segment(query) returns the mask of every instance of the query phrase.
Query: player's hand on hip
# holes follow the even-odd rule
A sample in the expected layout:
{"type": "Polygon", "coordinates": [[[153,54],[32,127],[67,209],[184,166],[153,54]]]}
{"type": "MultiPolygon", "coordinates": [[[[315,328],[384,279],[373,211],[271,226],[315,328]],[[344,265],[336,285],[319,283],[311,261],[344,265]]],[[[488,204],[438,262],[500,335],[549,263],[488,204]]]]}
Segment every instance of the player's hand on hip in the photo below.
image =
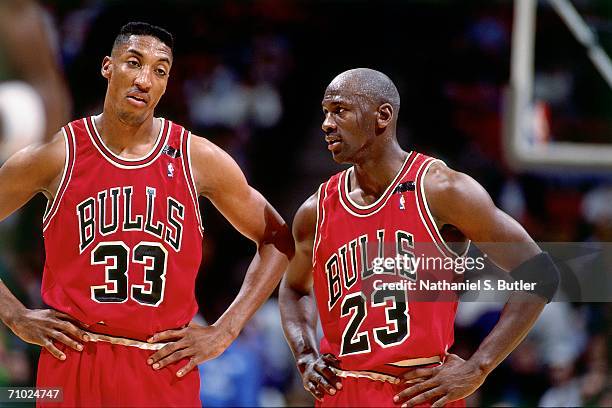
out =
{"type": "Polygon", "coordinates": [[[176,374],[178,377],[182,377],[202,362],[212,359],[222,354],[235,338],[228,331],[221,327],[213,325],[209,326],[202,326],[192,323],[186,328],[175,330],[169,330],[155,334],[147,340],[150,343],[165,342],[170,341],[169,343],[148,358],[147,363],[157,370],[161,369],[166,366],[181,360],[185,358],[189,359],[188,363],[179,369],[176,374]]]}
{"type": "Polygon", "coordinates": [[[54,341],[60,342],[77,351],[83,351],[83,346],[80,341],[89,341],[87,333],[78,327],[79,322],[69,315],[50,309],[26,309],[12,321],[10,327],[16,335],[26,342],[38,345],[46,349],[56,358],[60,360],[66,360],[66,355],[55,346],[54,341]]]}
{"type": "Polygon", "coordinates": [[[441,407],[449,403],[469,396],[481,386],[487,375],[476,365],[453,354],[449,354],[442,365],[430,368],[420,368],[409,371],[401,377],[408,387],[394,397],[394,403],[403,406],[413,406],[429,402],[434,407],[441,407]]]}
{"type": "Polygon", "coordinates": [[[317,400],[321,400],[324,396],[324,394],[335,395],[337,391],[341,389],[342,385],[340,379],[335,373],[331,367],[339,368],[339,360],[334,356],[330,354],[325,354],[319,356],[309,355],[298,358],[297,363],[298,368],[301,374],[304,388],[312,394],[317,400]]]}

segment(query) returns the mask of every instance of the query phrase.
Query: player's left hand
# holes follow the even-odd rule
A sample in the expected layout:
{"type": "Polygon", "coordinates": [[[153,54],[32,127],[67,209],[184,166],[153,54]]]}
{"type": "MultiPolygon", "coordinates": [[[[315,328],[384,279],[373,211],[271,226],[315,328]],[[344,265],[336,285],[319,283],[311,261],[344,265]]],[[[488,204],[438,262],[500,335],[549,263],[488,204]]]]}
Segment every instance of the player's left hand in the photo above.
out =
{"type": "Polygon", "coordinates": [[[408,372],[400,378],[409,386],[393,398],[394,403],[399,404],[403,407],[412,406],[429,402],[434,407],[441,407],[451,402],[467,397],[481,386],[487,375],[475,364],[465,360],[454,354],[449,354],[442,365],[436,367],[415,369],[408,372]]]}
{"type": "Polygon", "coordinates": [[[178,330],[169,330],[155,334],[147,342],[152,343],[172,341],[166,345],[148,358],[147,363],[157,370],[161,369],[166,366],[181,360],[185,358],[189,358],[189,362],[177,371],[176,375],[181,378],[203,361],[212,359],[222,354],[225,350],[232,342],[234,338],[228,331],[221,327],[213,325],[209,326],[201,326],[192,322],[189,326],[178,330]]]}

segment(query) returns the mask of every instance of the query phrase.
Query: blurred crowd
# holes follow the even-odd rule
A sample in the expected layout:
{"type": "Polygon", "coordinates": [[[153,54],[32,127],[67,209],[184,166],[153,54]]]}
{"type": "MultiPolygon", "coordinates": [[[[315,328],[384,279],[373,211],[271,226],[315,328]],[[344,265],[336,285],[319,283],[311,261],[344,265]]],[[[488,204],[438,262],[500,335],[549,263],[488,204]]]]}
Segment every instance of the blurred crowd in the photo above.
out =
{"type": "MultiPolygon", "coordinates": [[[[387,73],[398,86],[402,99],[398,133],[402,146],[442,158],[452,167],[470,174],[485,187],[499,207],[521,222],[536,241],[550,242],[612,241],[612,172],[518,172],[505,162],[501,142],[504,95],[509,79],[512,8],[511,1],[414,1],[271,0],[163,1],[58,0],[42,2],[57,29],[58,54],[72,92],[74,118],[100,113],[106,85],[98,70],[121,24],[138,19],[160,25],[175,33],[176,51],[168,88],[157,112],[214,141],[230,153],[243,169],[251,184],[265,195],[289,222],[297,208],[325,179],[341,169],[329,157],[320,127],[322,119],[320,101],[326,85],[339,71],[364,65],[387,73]]],[[[612,381],[610,373],[612,310],[611,303],[554,302],[548,305],[527,339],[490,376],[482,388],[468,400],[468,405],[541,406],[612,406],[612,381]]],[[[547,138],[612,144],[612,92],[591,66],[584,52],[551,9],[539,9],[536,49],[535,99],[543,105],[549,125],[547,138]]],[[[273,406],[313,404],[301,386],[295,364],[283,337],[276,298],[270,299],[237,340],[220,358],[202,365],[202,401],[209,406],[273,406]]],[[[205,228],[204,253],[197,288],[202,320],[213,322],[236,296],[253,249],[217,212],[210,203],[202,201],[205,228]]],[[[40,284],[44,258],[41,230],[45,199],[37,196],[26,208],[0,224],[0,277],[28,307],[41,307],[40,284]]],[[[453,352],[468,358],[498,319],[502,305],[491,303],[460,303],[453,352]]],[[[0,386],[33,384],[38,350],[21,342],[0,324],[0,386]]],[[[603,1],[582,1],[579,5],[600,32],[602,44],[612,44],[612,9],[603,1]]],[[[602,270],[610,273],[612,261],[607,255],[602,270]]]]}

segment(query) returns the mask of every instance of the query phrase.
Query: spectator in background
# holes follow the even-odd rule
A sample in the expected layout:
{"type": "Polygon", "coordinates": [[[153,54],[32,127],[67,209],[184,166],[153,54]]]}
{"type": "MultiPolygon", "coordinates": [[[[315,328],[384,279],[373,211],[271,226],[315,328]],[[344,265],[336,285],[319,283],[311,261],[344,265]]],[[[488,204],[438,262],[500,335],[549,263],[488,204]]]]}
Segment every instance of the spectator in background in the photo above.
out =
{"type": "Polygon", "coordinates": [[[32,143],[51,137],[67,121],[70,104],[70,98],[60,69],[57,64],[58,53],[56,47],[51,41],[50,33],[53,29],[49,23],[49,18],[35,1],[25,0],[2,0],[0,4],[0,55],[4,56],[0,61],[0,80],[11,78],[10,82],[0,82],[0,162],[7,158],[20,149],[32,143]]]}

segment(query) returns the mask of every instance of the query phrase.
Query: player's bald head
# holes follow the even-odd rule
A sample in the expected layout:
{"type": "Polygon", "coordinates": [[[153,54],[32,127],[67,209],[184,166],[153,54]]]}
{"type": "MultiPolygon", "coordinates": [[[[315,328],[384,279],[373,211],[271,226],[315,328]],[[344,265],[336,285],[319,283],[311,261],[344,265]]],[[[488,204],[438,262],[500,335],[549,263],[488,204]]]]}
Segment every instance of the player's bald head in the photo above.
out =
{"type": "Polygon", "coordinates": [[[357,68],[343,72],[334,78],[328,86],[326,90],[326,95],[335,94],[362,96],[379,106],[385,103],[389,103],[392,106],[396,117],[400,107],[400,98],[399,93],[395,85],[389,77],[382,72],[367,68],[357,68]]]}

